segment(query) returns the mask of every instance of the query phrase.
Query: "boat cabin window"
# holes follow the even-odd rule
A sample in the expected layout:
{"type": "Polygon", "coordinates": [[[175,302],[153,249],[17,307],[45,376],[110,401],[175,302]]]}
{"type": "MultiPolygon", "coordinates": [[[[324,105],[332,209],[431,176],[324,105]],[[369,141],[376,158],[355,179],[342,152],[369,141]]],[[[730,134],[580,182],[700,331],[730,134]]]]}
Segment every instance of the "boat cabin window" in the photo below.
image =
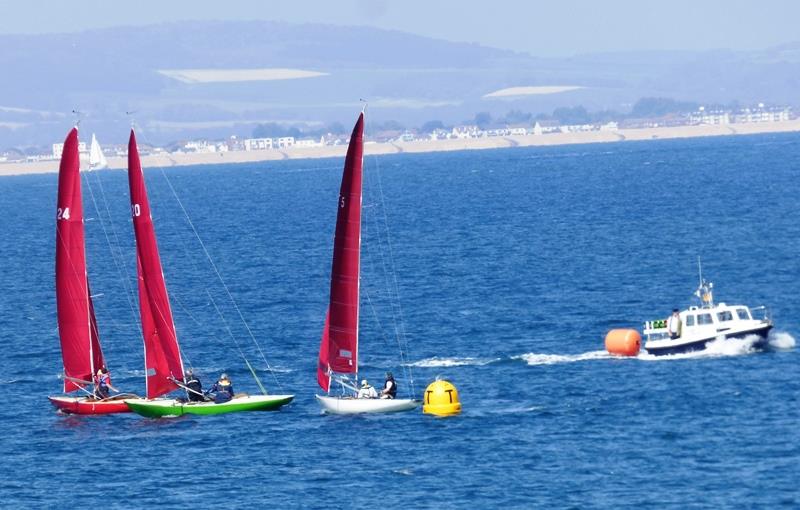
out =
{"type": "Polygon", "coordinates": [[[695,322],[695,316],[693,315],[687,315],[686,318],[686,325],[689,326],[694,326],[695,322]]]}
{"type": "Polygon", "coordinates": [[[697,319],[697,324],[700,325],[704,325],[713,324],[713,322],[712,317],[710,313],[704,313],[702,314],[698,314],[697,319]]]}
{"type": "Polygon", "coordinates": [[[718,312],[717,315],[719,322],[731,321],[733,318],[731,311],[727,310],[726,311],[718,312]]]}
{"type": "Polygon", "coordinates": [[[750,320],[751,318],[748,310],[744,308],[740,308],[736,310],[738,318],[741,320],[750,320]]]}

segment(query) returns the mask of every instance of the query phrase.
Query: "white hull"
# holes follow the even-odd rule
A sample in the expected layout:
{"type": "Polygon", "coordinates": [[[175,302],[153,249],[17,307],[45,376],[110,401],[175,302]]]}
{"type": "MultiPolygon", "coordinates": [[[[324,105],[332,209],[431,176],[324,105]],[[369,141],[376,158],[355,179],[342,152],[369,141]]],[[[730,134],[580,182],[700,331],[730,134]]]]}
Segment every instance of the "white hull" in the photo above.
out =
{"type": "Polygon", "coordinates": [[[392,413],[412,410],[419,405],[419,401],[411,399],[364,399],[333,397],[316,395],[317,400],[325,413],[336,414],[392,413]]]}

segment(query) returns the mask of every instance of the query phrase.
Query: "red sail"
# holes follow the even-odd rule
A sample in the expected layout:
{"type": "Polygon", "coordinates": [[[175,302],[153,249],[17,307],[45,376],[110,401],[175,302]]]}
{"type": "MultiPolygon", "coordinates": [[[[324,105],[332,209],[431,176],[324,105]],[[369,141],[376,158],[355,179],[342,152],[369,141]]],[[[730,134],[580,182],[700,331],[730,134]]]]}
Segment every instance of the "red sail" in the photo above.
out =
{"type": "Polygon", "coordinates": [[[142,170],[134,131],[131,130],[128,151],[128,171],[131,207],[137,250],[137,265],[139,285],[140,312],[144,341],[146,376],[146,390],[147,398],[154,398],[174,390],[178,387],[171,379],[183,380],[183,367],[164,278],[142,170]]]}
{"type": "Polygon", "coordinates": [[[95,371],[104,364],[94,313],[89,292],[85,253],[85,239],[82,208],[77,128],[72,128],[64,143],[59,172],[56,223],[56,294],[58,323],[64,369],[64,391],[69,392],[85,386],[79,381],[91,381],[95,371]]]}
{"type": "MultiPolygon", "coordinates": [[[[361,113],[351,135],[345,162],[338,202],[338,212],[335,232],[328,316],[322,338],[318,371],[323,370],[344,373],[356,373],[358,364],[359,273],[361,232],[363,133],[364,113],[361,113]]],[[[326,384],[319,383],[327,392],[326,384]]]]}

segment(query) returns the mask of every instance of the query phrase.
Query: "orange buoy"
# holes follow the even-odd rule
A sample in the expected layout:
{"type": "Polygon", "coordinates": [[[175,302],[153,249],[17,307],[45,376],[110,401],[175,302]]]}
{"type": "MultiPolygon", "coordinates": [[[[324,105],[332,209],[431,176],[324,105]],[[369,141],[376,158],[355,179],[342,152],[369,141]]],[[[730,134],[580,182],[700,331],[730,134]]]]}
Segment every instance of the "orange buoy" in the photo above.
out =
{"type": "Polygon", "coordinates": [[[613,329],[608,332],[605,338],[605,345],[606,349],[610,354],[622,356],[636,356],[640,350],[641,342],[641,337],[638,331],[631,329],[613,329]]]}

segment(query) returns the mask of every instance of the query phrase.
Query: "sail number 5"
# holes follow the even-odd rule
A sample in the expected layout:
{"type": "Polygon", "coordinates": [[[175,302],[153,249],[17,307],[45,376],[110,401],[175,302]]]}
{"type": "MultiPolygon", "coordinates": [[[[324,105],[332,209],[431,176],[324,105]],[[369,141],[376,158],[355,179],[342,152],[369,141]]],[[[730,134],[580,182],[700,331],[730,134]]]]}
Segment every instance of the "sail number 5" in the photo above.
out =
{"type": "Polygon", "coordinates": [[[135,203],[134,205],[133,203],[131,207],[132,211],[132,215],[135,217],[139,217],[141,213],[141,209],[139,204],[135,203]]]}
{"type": "Polygon", "coordinates": [[[70,212],[69,207],[65,208],[59,208],[61,207],[57,208],[57,220],[69,220],[70,216],[70,212]]]}

